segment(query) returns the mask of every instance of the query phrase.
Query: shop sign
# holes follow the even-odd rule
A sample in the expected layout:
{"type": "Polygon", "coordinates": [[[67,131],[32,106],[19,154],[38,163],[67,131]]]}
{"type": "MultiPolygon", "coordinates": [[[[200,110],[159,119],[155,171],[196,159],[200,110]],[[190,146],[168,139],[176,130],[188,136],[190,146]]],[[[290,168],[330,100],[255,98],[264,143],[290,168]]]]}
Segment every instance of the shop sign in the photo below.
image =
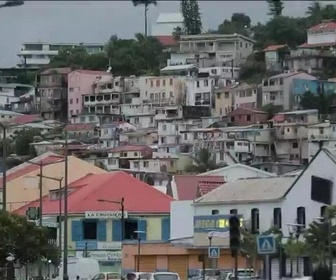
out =
{"type": "MultiPolygon", "coordinates": [[[[85,214],[85,218],[88,219],[121,219],[122,215],[122,212],[120,211],[86,211],[85,214]]],[[[126,212],[124,212],[124,217],[125,219],[128,218],[128,213],[126,212]]]]}
{"type": "Polygon", "coordinates": [[[88,252],[87,256],[91,258],[95,259],[99,261],[121,261],[122,257],[122,252],[120,251],[88,251],[88,252]]]}
{"type": "Polygon", "coordinates": [[[100,250],[121,250],[122,246],[121,242],[98,242],[97,245],[97,249],[100,250]]]}
{"type": "MultiPolygon", "coordinates": [[[[232,215],[212,215],[210,216],[195,216],[194,219],[194,232],[197,233],[206,233],[212,230],[212,231],[215,230],[221,232],[225,232],[229,230],[229,220],[231,216],[232,215]]],[[[240,221],[242,227],[243,224],[243,220],[242,216],[240,216],[240,221]]]]}

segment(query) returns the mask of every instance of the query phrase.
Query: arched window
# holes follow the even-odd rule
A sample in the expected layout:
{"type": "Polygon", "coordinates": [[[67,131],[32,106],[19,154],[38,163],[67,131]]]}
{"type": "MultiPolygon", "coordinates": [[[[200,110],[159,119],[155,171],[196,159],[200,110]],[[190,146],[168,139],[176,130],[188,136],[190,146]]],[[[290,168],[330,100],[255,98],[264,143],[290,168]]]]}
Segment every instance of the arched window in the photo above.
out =
{"type": "Polygon", "coordinates": [[[259,209],[255,208],[251,210],[251,224],[252,228],[251,229],[253,234],[258,233],[259,231],[259,209]]]}
{"type": "Polygon", "coordinates": [[[281,229],[282,227],[282,217],[281,208],[274,208],[273,213],[273,225],[278,228],[281,229]]]}
{"type": "Polygon", "coordinates": [[[305,228],[306,224],[305,207],[298,207],[297,210],[297,223],[301,225],[302,225],[303,228],[305,228]]]}
{"type": "Polygon", "coordinates": [[[219,210],[215,209],[211,211],[211,214],[214,215],[218,215],[219,214],[219,210]]]}

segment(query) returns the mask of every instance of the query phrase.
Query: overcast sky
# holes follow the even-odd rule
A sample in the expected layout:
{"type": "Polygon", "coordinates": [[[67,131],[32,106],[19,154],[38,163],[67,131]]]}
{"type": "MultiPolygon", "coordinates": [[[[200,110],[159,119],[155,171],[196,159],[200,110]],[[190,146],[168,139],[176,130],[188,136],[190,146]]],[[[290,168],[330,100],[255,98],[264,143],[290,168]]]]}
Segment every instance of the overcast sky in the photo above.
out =
{"type": "MultiPolygon", "coordinates": [[[[12,8],[6,8],[0,9],[0,67],[12,67],[19,61],[16,55],[20,50],[23,42],[32,42],[37,41],[65,43],[77,43],[81,42],[92,43],[105,43],[111,35],[115,34],[123,38],[131,38],[135,33],[143,32],[144,12],[143,7],[133,7],[131,0],[117,1],[68,1],[27,1],[23,6],[12,8]]],[[[247,13],[255,24],[259,21],[264,22],[268,19],[266,1],[237,1],[200,1],[203,24],[206,30],[210,28],[215,29],[225,19],[229,19],[234,12],[247,13]]],[[[150,6],[149,17],[149,27],[155,20],[160,12],[179,12],[179,1],[158,1],[158,6],[150,6]]],[[[310,1],[286,1],[284,15],[303,16],[310,1]]]]}

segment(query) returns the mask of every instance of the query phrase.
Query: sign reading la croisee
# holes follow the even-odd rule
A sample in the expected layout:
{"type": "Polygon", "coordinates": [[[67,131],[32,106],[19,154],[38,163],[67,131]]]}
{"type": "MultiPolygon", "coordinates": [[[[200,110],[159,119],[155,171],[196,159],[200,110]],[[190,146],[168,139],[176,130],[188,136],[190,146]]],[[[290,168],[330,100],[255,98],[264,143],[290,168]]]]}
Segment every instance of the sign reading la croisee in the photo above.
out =
{"type": "MultiPolygon", "coordinates": [[[[122,216],[122,212],[120,211],[89,211],[85,212],[85,218],[88,219],[121,219],[122,216]]],[[[128,216],[127,212],[124,212],[124,218],[127,218],[128,216]]]]}

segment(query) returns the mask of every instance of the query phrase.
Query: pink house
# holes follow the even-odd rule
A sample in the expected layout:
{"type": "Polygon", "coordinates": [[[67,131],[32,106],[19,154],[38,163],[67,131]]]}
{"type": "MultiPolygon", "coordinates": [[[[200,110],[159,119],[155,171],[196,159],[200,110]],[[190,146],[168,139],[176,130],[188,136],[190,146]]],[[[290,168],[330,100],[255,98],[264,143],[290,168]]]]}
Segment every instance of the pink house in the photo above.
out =
{"type": "Polygon", "coordinates": [[[83,105],[82,96],[86,94],[94,94],[93,83],[98,80],[103,76],[109,76],[110,78],[111,74],[103,71],[83,70],[76,70],[68,74],[68,120],[73,115],[81,114],[83,109],[83,105]]]}

